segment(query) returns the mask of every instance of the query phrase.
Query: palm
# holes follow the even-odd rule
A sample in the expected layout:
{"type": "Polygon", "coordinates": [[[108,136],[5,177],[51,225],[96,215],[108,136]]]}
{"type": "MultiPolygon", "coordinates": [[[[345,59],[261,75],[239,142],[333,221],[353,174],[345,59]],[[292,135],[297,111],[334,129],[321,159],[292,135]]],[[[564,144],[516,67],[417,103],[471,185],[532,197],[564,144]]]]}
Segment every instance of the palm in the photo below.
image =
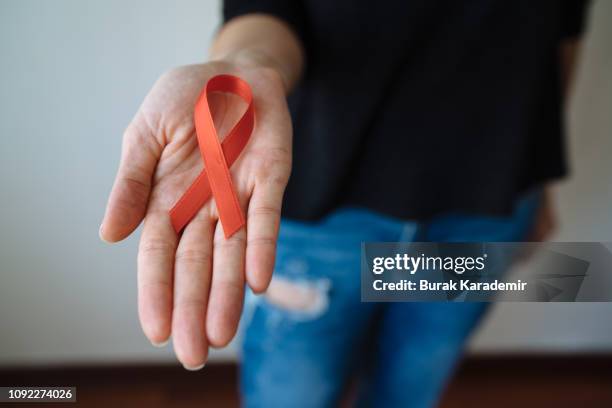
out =
{"type": "MultiPolygon", "coordinates": [[[[291,125],[281,84],[271,73],[253,70],[243,70],[217,63],[179,68],[161,78],[146,98],[125,135],[122,160],[101,230],[102,238],[114,242],[126,237],[145,219],[138,256],[139,312],[145,334],[155,343],[163,342],[172,334],[178,358],[187,366],[194,367],[205,361],[209,344],[215,346],[226,345],[234,335],[241,311],[245,278],[254,291],[263,291],[268,285],[272,272],[282,196],[290,172],[291,150],[291,125]],[[167,212],[200,172],[203,166],[193,124],[193,107],[198,95],[208,78],[221,72],[238,74],[251,84],[256,111],[256,126],[248,144],[231,169],[232,178],[241,204],[247,215],[247,227],[226,240],[217,216],[214,200],[208,201],[179,237],[173,232],[167,212]]],[[[245,110],[244,103],[230,95],[214,94],[211,101],[213,117],[219,135],[225,135],[245,110]]]]}

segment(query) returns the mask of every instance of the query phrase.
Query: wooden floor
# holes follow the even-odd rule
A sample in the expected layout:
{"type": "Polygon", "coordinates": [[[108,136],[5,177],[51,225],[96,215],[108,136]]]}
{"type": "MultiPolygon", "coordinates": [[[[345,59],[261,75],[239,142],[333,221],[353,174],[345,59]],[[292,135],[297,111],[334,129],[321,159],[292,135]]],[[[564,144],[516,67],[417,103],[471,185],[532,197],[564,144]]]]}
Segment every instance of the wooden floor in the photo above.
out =
{"type": "MultiPolygon", "coordinates": [[[[468,358],[460,367],[444,396],[441,408],[542,407],[562,407],[599,408],[612,407],[612,356],[601,356],[552,357],[518,356],[507,357],[489,356],[468,358]]],[[[54,368],[38,369],[0,369],[0,386],[17,385],[77,385],[78,404],[44,404],[50,407],[145,407],[149,408],[166,407],[238,407],[238,395],[236,383],[237,368],[232,365],[210,365],[195,374],[176,366],[75,367],[67,369],[54,368]]],[[[18,407],[31,405],[13,404],[18,407]]]]}

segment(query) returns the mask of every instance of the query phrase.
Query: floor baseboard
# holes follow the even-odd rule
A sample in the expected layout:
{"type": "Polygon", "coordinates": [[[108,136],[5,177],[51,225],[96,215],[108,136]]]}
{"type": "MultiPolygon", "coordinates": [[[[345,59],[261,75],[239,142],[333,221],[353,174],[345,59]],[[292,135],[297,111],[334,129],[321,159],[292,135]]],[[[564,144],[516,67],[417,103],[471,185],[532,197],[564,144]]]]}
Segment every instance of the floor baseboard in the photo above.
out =
{"type": "MultiPolygon", "coordinates": [[[[595,408],[612,407],[612,354],[599,355],[481,355],[469,356],[462,362],[447,389],[440,404],[441,408],[518,407],[591,407],[595,408]]],[[[0,367],[0,386],[77,386],[78,406],[89,407],[134,406],[187,408],[194,406],[231,407],[238,406],[239,398],[237,387],[238,366],[231,364],[211,364],[199,372],[188,372],[178,365],[134,365],[51,367],[32,368],[0,367]]],[[[76,404],[66,404],[68,408],[76,404]]]]}

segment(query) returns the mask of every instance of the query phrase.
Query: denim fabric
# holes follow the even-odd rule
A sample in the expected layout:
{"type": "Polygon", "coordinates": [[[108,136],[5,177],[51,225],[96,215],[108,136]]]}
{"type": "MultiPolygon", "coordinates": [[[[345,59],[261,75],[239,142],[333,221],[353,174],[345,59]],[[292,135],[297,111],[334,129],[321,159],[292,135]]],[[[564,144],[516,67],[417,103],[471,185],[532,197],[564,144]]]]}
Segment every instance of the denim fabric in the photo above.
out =
{"type": "Polygon", "coordinates": [[[379,215],[363,209],[342,208],[315,224],[282,220],[274,279],[289,282],[295,287],[308,288],[318,294],[316,305],[306,310],[287,309],[267,300],[265,296],[248,296],[244,317],[241,381],[244,407],[336,407],[349,387],[358,407],[431,407],[435,405],[463,350],[467,340],[487,309],[487,303],[360,303],[360,245],[362,241],[424,241],[439,242],[462,241],[519,241],[525,238],[532,224],[539,199],[539,193],[531,193],[518,202],[512,215],[507,217],[488,217],[459,214],[448,214],[423,223],[407,222],[379,215]]]}

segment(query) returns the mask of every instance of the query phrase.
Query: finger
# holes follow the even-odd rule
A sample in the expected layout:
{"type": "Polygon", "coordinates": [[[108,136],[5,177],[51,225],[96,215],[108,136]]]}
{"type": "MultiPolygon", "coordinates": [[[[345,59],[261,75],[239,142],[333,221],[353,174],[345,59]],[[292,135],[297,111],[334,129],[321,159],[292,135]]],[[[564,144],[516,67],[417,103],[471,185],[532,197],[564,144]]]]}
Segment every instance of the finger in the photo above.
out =
{"type": "Polygon", "coordinates": [[[248,207],[247,226],[246,279],[252,290],[256,293],[260,293],[266,290],[270,282],[275,262],[276,247],[280,222],[282,199],[286,183],[286,178],[267,177],[256,184],[248,207]]]}
{"type": "Polygon", "coordinates": [[[172,315],[172,332],[174,348],[179,361],[188,369],[200,369],[206,361],[208,352],[208,346],[206,336],[205,321],[212,267],[212,244],[214,228],[214,220],[203,217],[198,217],[190,222],[185,229],[178,246],[175,258],[174,299],[174,307],[172,315]]]}
{"type": "Polygon", "coordinates": [[[159,344],[167,341],[170,335],[172,306],[172,287],[174,259],[177,243],[177,237],[171,225],[168,214],[164,212],[155,212],[147,215],[145,221],[138,252],[138,302],[139,316],[144,333],[153,344],[159,344]]]}
{"type": "Polygon", "coordinates": [[[212,346],[219,347],[226,346],[235,334],[242,309],[244,293],[244,267],[246,235],[244,228],[240,230],[230,237],[225,239],[220,221],[216,226],[213,253],[213,266],[212,281],[208,306],[206,324],[207,337],[212,346]]]}
{"type": "Polygon", "coordinates": [[[141,124],[143,120],[137,117],[126,131],[123,140],[122,155],[116,178],[110,194],[105,213],[100,229],[100,237],[107,242],[114,242],[124,239],[139,225],[144,216],[149,198],[152,176],[161,153],[161,147],[151,134],[147,127],[141,124]]]}

